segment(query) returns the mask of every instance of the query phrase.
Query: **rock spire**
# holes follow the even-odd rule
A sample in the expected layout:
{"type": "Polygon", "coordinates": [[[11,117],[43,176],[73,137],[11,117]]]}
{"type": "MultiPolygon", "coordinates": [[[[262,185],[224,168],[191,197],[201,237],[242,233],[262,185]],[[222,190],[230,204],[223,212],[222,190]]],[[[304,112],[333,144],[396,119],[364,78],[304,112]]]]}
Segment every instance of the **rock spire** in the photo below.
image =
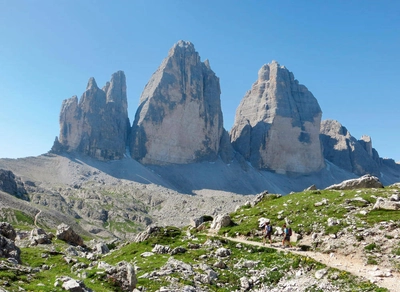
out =
{"type": "Polygon", "coordinates": [[[130,149],[132,157],[145,164],[159,164],[171,163],[184,164],[202,161],[211,161],[216,160],[220,150],[221,139],[224,133],[223,122],[220,100],[220,88],[219,79],[211,69],[209,61],[202,62],[192,43],[184,41],[180,41],[170,49],[169,53],[145,87],[140,99],[140,104],[136,114],[132,129],[130,149]]]}
{"type": "Polygon", "coordinates": [[[90,78],[85,91],[79,101],[76,96],[63,101],[59,120],[60,124],[60,134],[54,143],[52,150],[53,152],[68,151],[66,152],[77,151],[101,160],[121,159],[125,155],[128,134],[130,125],[128,117],[127,108],[126,81],[124,72],[118,71],[112,75],[111,79],[102,89],[98,88],[97,84],[94,78],[90,78]]]}
{"type": "Polygon", "coordinates": [[[230,133],[233,147],[257,168],[273,170],[278,173],[311,173],[319,170],[325,166],[319,135],[320,125],[322,112],[316,99],[304,85],[300,85],[291,72],[274,61],[272,63],[262,66],[258,73],[258,79],[244,96],[236,112],[235,122],[230,133]]]}

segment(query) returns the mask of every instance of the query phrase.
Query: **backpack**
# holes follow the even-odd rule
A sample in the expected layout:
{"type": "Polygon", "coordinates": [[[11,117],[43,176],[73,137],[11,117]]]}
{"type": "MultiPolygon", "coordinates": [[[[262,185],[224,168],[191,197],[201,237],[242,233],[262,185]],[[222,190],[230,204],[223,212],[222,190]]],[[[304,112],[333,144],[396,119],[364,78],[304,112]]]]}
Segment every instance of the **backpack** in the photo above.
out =
{"type": "Polygon", "coordinates": [[[287,234],[290,236],[292,236],[292,230],[289,226],[289,228],[287,228],[287,234]]]}
{"type": "Polygon", "coordinates": [[[273,231],[273,229],[271,225],[267,225],[266,228],[266,232],[268,233],[272,233],[273,231]]]}

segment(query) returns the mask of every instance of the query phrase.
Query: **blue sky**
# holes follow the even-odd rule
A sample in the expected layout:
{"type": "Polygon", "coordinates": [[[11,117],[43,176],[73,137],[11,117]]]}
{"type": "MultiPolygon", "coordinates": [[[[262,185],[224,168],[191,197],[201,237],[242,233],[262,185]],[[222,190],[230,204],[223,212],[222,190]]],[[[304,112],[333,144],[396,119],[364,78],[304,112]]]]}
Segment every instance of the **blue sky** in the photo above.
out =
{"type": "Polygon", "coordinates": [[[400,1],[379,0],[327,1],[250,0],[246,1],[220,0],[189,1],[185,0],[102,1],[88,0],[0,0],[0,157],[14,158],[39,155],[48,151],[59,132],[58,118],[62,101],[74,95],[81,96],[90,77],[94,77],[101,88],[117,70],[123,70],[127,78],[129,115],[132,122],[138,105],[141,92],[152,74],[167,55],[169,49],[179,40],[191,41],[203,60],[209,59],[211,67],[220,79],[222,92],[221,99],[225,127],[228,131],[232,127],[236,109],[245,93],[256,79],[259,68],[264,64],[276,60],[293,72],[295,77],[311,91],[317,99],[323,111],[322,119],[337,119],[358,139],[364,134],[372,137],[373,145],[382,157],[390,157],[400,162],[399,110],[400,104],[398,85],[400,78],[400,1]]]}

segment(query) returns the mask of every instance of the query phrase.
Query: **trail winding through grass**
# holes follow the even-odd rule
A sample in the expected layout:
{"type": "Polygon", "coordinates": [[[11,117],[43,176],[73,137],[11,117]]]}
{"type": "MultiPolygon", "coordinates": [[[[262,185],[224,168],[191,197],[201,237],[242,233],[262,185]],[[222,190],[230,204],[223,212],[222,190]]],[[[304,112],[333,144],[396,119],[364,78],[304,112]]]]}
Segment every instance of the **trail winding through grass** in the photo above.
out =
{"type": "Polygon", "coordinates": [[[357,254],[346,256],[334,253],[327,254],[311,251],[302,251],[297,248],[282,248],[281,243],[277,242],[270,246],[269,244],[265,245],[259,242],[251,241],[241,238],[224,237],[225,239],[255,246],[264,246],[276,249],[284,252],[288,252],[303,256],[312,258],[317,261],[329,267],[345,271],[368,280],[381,287],[387,288],[389,291],[394,292],[400,291],[399,285],[400,275],[398,272],[391,271],[386,268],[377,266],[366,266],[363,262],[362,258],[357,254]],[[384,274],[389,271],[392,276],[386,277],[377,277],[373,275],[380,273],[384,274]]]}

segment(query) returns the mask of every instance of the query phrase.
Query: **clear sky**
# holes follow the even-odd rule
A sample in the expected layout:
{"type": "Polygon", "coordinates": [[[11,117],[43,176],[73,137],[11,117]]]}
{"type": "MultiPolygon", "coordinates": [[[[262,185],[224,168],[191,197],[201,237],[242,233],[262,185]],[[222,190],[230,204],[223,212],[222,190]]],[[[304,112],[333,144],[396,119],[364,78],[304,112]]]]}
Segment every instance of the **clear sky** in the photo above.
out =
{"type": "Polygon", "coordinates": [[[368,134],[381,157],[390,157],[400,162],[400,101],[399,96],[400,74],[400,1],[337,0],[333,1],[307,0],[248,0],[244,1],[224,0],[129,0],[125,1],[65,0],[0,0],[0,157],[14,158],[39,155],[48,151],[59,132],[58,119],[62,101],[74,95],[81,96],[90,77],[94,77],[101,88],[114,72],[123,69],[127,78],[129,115],[132,122],[138,106],[140,94],[152,74],[167,55],[170,48],[179,40],[192,41],[202,60],[209,59],[211,67],[220,79],[222,93],[221,98],[225,129],[230,130],[234,121],[235,111],[244,95],[256,79],[259,68],[264,64],[276,60],[293,72],[295,77],[311,91],[317,99],[323,111],[322,119],[336,119],[357,139],[368,134]]]}

